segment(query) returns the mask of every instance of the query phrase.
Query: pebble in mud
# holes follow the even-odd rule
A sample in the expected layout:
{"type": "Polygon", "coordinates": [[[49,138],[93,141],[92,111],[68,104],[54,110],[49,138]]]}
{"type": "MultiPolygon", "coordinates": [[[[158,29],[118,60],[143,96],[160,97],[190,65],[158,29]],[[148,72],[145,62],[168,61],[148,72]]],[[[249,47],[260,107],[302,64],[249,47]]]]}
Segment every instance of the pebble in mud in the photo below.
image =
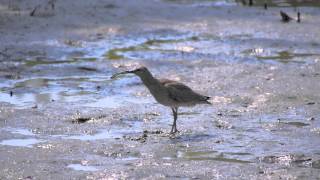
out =
{"type": "Polygon", "coordinates": [[[152,131],[144,130],[142,135],[138,137],[135,137],[125,136],[122,138],[127,139],[133,141],[138,141],[142,143],[145,143],[148,137],[148,134],[161,134],[165,133],[161,130],[152,131]]]}
{"type": "Polygon", "coordinates": [[[310,117],[309,119],[308,117],[308,121],[314,121],[316,119],[314,117],[310,117]]]}
{"type": "Polygon", "coordinates": [[[303,155],[295,154],[288,154],[290,155],[276,156],[267,156],[262,158],[262,161],[266,163],[277,163],[285,165],[303,165],[307,166],[308,165],[304,162],[308,162],[312,161],[312,158],[306,157],[306,156],[302,154],[303,155]]]}
{"type": "Polygon", "coordinates": [[[147,139],[148,135],[146,134],[144,134],[138,137],[123,136],[123,138],[131,141],[138,141],[142,143],[145,143],[147,139]]]}
{"type": "Polygon", "coordinates": [[[75,123],[84,123],[93,119],[94,118],[88,117],[79,117],[74,119],[70,122],[75,123]]]}
{"type": "Polygon", "coordinates": [[[309,102],[305,105],[315,105],[317,103],[313,102],[309,102]]]}
{"type": "Polygon", "coordinates": [[[144,129],[143,134],[162,134],[165,133],[161,130],[151,131],[145,130],[144,129]]]}

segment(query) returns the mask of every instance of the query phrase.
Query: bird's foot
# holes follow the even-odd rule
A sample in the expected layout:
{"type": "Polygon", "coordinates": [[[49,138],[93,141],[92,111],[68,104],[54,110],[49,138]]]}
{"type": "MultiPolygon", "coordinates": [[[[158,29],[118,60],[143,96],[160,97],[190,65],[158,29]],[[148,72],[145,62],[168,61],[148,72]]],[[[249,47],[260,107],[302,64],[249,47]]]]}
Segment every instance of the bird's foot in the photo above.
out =
{"type": "Polygon", "coordinates": [[[178,136],[177,135],[176,133],[171,133],[171,131],[168,135],[168,136],[170,139],[174,139],[178,136]]]}
{"type": "Polygon", "coordinates": [[[176,129],[173,130],[171,130],[170,134],[172,135],[176,135],[174,134],[181,132],[176,129]]]}

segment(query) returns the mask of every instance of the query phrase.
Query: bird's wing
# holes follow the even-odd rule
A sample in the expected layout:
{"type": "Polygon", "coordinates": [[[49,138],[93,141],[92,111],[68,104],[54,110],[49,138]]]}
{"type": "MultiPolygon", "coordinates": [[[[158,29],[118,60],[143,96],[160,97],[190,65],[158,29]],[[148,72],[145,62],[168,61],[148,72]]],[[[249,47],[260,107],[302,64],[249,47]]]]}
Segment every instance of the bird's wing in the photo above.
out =
{"type": "Polygon", "coordinates": [[[160,80],[161,84],[163,85],[167,88],[169,95],[169,97],[177,102],[182,103],[189,103],[193,102],[196,103],[201,101],[205,101],[209,98],[205,96],[203,96],[195,92],[190,88],[182,83],[181,83],[174,81],[165,79],[161,79],[163,80],[160,80]]]}
{"type": "Polygon", "coordinates": [[[159,80],[162,85],[165,86],[168,84],[173,83],[179,83],[179,82],[167,79],[161,79],[159,80]]]}

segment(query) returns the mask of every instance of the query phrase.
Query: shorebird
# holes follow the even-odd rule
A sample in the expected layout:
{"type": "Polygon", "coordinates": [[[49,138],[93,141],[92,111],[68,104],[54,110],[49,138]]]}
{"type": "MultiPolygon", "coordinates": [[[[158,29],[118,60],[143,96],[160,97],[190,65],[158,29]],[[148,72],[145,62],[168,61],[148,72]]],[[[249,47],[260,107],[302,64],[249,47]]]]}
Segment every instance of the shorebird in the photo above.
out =
{"type": "Polygon", "coordinates": [[[293,18],[289,16],[289,15],[282,11],[280,11],[281,18],[282,22],[288,22],[292,20],[293,18]]]}
{"type": "Polygon", "coordinates": [[[139,76],[143,83],[149,90],[157,102],[172,109],[173,117],[173,123],[171,129],[171,134],[178,132],[176,123],[178,115],[178,108],[186,106],[193,106],[199,104],[212,104],[208,101],[210,97],[199,94],[195,92],[187,86],[179,82],[171,80],[165,79],[157,79],[151,74],[147,68],[142,66],[142,67],[136,69],[132,71],[126,71],[114,74],[111,78],[114,78],[121,74],[126,74],[131,73],[139,76]]]}

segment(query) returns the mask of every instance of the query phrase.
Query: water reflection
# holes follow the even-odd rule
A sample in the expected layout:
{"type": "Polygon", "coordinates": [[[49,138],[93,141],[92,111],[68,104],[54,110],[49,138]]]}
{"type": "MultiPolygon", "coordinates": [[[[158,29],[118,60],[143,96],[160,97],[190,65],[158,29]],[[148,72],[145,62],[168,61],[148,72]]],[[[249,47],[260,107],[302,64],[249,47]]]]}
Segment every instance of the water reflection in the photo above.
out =
{"type": "Polygon", "coordinates": [[[13,146],[21,147],[25,147],[32,148],[33,146],[34,145],[45,141],[33,138],[28,138],[26,139],[11,139],[0,141],[0,145],[13,146]]]}
{"type": "Polygon", "coordinates": [[[77,171],[93,171],[91,172],[95,171],[97,171],[100,170],[96,167],[87,165],[77,164],[69,164],[67,167],[77,171]]]}
{"type": "Polygon", "coordinates": [[[34,78],[22,80],[9,81],[1,86],[2,92],[0,92],[0,97],[1,101],[13,104],[19,106],[31,105],[40,104],[45,104],[56,101],[69,102],[73,102],[79,100],[79,96],[86,95],[94,94],[96,90],[92,91],[87,91],[80,88],[77,86],[84,86],[92,81],[93,83],[97,79],[89,79],[81,77],[71,77],[61,78],[49,77],[47,78],[34,78]],[[69,81],[71,83],[65,83],[69,81]],[[89,80],[89,82],[84,81],[89,80]]]}
{"type": "Polygon", "coordinates": [[[92,134],[83,134],[67,136],[63,135],[58,135],[54,137],[60,137],[63,139],[68,139],[86,141],[93,141],[105,139],[116,138],[121,138],[127,135],[132,134],[138,133],[142,131],[141,128],[143,122],[139,121],[129,121],[131,122],[127,122],[129,127],[124,128],[114,127],[110,127],[110,129],[104,129],[100,130],[96,133],[92,134]]]}

